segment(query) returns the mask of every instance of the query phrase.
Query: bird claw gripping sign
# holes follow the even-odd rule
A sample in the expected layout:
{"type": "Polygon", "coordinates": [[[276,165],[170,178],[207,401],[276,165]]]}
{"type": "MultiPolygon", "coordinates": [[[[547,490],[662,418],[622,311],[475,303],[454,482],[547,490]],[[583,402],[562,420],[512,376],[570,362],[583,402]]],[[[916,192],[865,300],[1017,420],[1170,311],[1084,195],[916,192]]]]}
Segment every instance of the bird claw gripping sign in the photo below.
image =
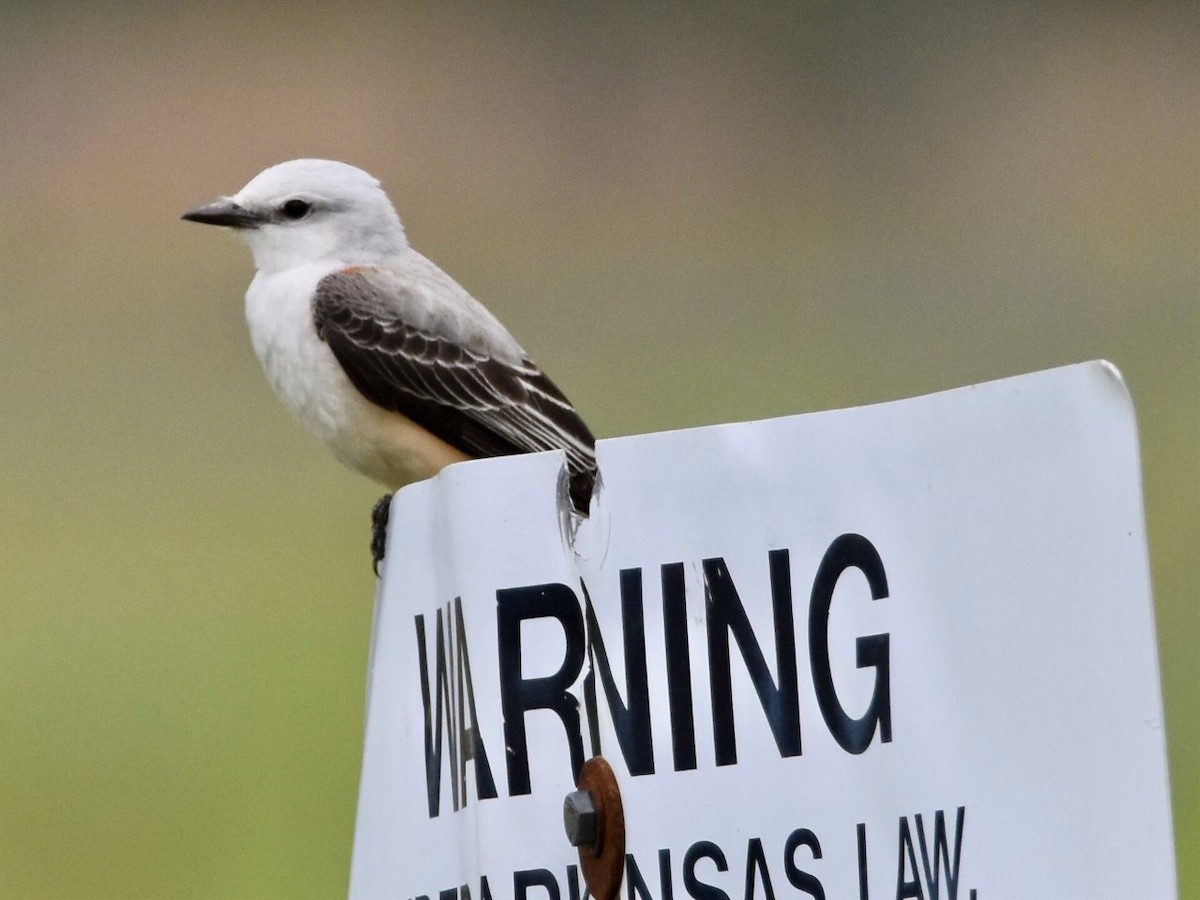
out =
{"type": "Polygon", "coordinates": [[[597,447],[601,482],[588,519],[575,519],[560,487],[560,453],[462,463],[397,494],[374,626],[364,759],[350,890],[355,900],[580,900],[591,892],[644,900],[786,900],[790,898],[1154,898],[1175,896],[1168,785],[1134,415],[1118,372],[1097,362],[876,406],[603,441],[597,447]],[[597,890],[563,829],[564,797],[576,844],[591,841],[590,793],[576,791],[579,774],[598,755],[611,767],[625,826],[614,880],[597,890]]]}

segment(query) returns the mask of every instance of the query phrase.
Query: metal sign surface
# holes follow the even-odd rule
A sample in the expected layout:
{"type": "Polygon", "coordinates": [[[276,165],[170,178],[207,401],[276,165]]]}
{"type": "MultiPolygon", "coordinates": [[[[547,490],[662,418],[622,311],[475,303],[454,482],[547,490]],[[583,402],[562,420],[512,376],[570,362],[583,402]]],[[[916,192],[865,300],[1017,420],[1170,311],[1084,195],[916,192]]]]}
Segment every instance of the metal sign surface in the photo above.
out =
{"type": "Polygon", "coordinates": [[[557,453],[459,464],[398,494],[376,610],[364,759],[350,893],[356,900],[581,900],[585,892],[578,854],[563,835],[562,804],[586,758],[603,754],[616,774],[624,806],[626,847],[622,894],[632,900],[776,900],[814,898],[1174,897],[1175,883],[1163,727],[1133,408],[1117,371],[1097,362],[871,407],[602,441],[598,449],[602,485],[588,521],[572,523],[560,513],[557,453]]]}

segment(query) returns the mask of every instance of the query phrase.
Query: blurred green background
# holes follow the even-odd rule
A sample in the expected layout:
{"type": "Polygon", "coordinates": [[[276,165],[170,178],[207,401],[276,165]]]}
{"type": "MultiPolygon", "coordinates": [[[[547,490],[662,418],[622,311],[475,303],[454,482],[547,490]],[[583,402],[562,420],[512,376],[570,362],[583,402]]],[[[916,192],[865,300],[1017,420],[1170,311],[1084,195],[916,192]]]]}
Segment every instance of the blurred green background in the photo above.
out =
{"type": "Polygon", "coordinates": [[[1195,562],[1200,543],[1200,59],[1198,3],[819,4],[189,4],[44,2],[0,5],[0,411],[0,896],[18,898],[279,898],[344,896],[351,852],[373,587],[366,547],[368,511],[379,489],[339,467],[289,419],[267,388],[246,338],[241,299],[252,270],[247,249],[222,234],[178,221],[184,208],[236,189],[267,164],[312,154],[351,161],[382,178],[415,243],[497,313],[577,404],[600,437],[870,403],[1104,356],[1123,369],[1139,412],[1183,897],[1200,897],[1200,633],[1195,562]]]}

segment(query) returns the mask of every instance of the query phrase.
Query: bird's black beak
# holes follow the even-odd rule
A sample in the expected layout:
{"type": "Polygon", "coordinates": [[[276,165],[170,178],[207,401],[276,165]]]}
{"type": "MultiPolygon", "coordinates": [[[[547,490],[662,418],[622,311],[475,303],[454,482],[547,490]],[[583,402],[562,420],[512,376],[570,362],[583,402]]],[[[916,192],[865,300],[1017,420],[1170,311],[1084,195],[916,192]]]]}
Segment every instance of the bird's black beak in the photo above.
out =
{"type": "Polygon", "coordinates": [[[221,198],[211,203],[195,208],[184,213],[181,219],[200,223],[241,229],[257,227],[263,223],[264,217],[257,213],[246,209],[228,198],[221,198]]]}

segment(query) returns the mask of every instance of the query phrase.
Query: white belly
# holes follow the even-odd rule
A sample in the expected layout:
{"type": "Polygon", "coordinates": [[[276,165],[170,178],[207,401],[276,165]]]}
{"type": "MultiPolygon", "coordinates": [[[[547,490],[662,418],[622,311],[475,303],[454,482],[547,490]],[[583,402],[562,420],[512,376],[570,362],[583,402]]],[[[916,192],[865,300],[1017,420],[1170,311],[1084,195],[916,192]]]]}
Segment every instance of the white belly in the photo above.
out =
{"type": "Polygon", "coordinates": [[[311,298],[318,281],[337,266],[314,266],[255,278],[246,294],[246,312],[252,343],[269,382],[285,406],[346,465],[393,489],[430,476],[451,462],[467,459],[467,455],[448,445],[402,415],[382,409],[364,398],[351,383],[327,345],[317,337],[312,317],[311,298]]]}

